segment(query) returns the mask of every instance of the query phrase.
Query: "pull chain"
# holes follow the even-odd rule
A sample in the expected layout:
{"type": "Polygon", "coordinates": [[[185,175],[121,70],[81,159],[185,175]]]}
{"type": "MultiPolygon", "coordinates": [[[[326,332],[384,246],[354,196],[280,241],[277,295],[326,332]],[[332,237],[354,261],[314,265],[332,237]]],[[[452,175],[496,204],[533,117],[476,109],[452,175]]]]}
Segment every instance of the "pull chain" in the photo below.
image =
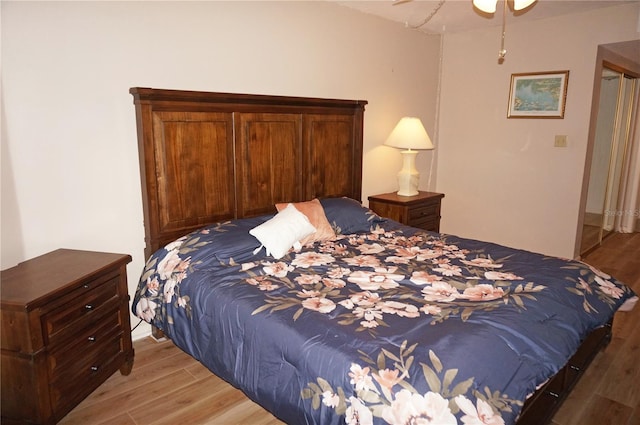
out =
{"type": "Polygon", "coordinates": [[[503,13],[502,29],[501,42],[501,47],[499,51],[498,58],[498,62],[499,64],[503,63],[505,59],[506,51],[504,46],[505,42],[506,25],[507,5],[507,0],[504,0],[503,13]]]}

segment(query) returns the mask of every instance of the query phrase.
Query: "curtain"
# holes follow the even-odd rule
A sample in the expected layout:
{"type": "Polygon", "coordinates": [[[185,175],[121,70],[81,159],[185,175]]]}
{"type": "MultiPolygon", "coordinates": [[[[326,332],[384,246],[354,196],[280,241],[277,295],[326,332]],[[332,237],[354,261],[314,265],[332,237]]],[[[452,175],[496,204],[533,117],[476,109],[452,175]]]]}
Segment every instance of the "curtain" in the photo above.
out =
{"type": "Polygon", "coordinates": [[[623,167],[623,172],[621,180],[620,194],[615,223],[615,231],[623,233],[631,233],[640,229],[636,229],[636,225],[640,219],[640,130],[638,123],[640,120],[640,109],[639,105],[640,89],[640,84],[635,83],[633,97],[633,109],[629,132],[629,140],[630,146],[627,147],[627,153],[623,167]]]}

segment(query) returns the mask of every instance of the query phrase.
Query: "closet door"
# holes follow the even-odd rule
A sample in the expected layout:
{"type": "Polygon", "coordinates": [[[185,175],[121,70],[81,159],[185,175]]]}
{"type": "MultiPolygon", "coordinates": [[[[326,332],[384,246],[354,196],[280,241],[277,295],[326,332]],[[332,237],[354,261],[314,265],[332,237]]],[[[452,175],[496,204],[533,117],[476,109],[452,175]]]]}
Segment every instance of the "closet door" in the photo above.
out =
{"type": "Polygon", "coordinates": [[[620,71],[604,67],[600,83],[598,110],[589,175],[589,179],[580,251],[583,255],[599,245],[605,237],[616,231],[622,231],[621,221],[634,207],[631,196],[623,190],[629,187],[637,187],[637,183],[632,180],[633,176],[628,172],[632,162],[629,154],[632,150],[632,136],[634,107],[638,101],[638,91],[636,87],[636,79],[620,71]]]}
{"type": "Polygon", "coordinates": [[[305,186],[305,197],[308,199],[330,197],[353,196],[361,193],[362,156],[362,148],[355,143],[362,129],[358,124],[363,122],[353,115],[326,114],[309,114],[304,116],[304,175],[307,179],[305,186]]]}
{"type": "Polygon", "coordinates": [[[303,200],[302,153],[302,119],[300,114],[250,113],[236,113],[235,125],[236,131],[236,152],[238,211],[238,216],[245,217],[271,213],[275,212],[274,204],[282,202],[293,202],[303,200]],[[293,185],[289,182],[300,182],[293,185]]]}

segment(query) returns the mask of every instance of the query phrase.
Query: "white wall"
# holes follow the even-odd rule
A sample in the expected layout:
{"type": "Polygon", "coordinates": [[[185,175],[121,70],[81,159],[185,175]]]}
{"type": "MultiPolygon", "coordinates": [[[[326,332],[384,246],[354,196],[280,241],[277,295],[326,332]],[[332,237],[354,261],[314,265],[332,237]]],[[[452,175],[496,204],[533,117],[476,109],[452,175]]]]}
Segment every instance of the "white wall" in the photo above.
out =
{"type": "MultiPolygon", "coordinates": [[[[523,23],[511,14],[507,18],[506,45],[507,53],[505,63],[497,63],[501,28],[446,35],[443,42],[442,90],[440,109],[437,190],[445,193],[441,231],[559,256],[573,257],[586,151],[597,45],[637,39],[640,4],[636,3],[550,19],[523,23]],[[565,119],[506,119],[511,73],[570,70],[565,119]],[[568,135],[568,147],[559,149],[554,146],[554,135],[568,135]]],[[[543,2],[534,7],[544,7],[543,2]]]]}
{"type": "MultiPolygon", "coordinates": [[[[430,133],[434,130],[441,37],[428,35],[327,2],[2,2],[2,232],[1,269],[60,247],[130,253],[134,260],[128,267],[129,287],[132,294],[143,266],[144,233],[133,99],[127,91],[134,86],[162,88],[353,99],[366,99],[369,103],[366,109],[363,199],[372,194],[394,190],[401,161],[398,151],[381,145],[401,115],[419,115],[430,133]]],[[[418,165],[425,174],[433,153],[421,154],[418,165]]],[[[133,337],[145,334],[150,328],[141,326],[133,337]]],[[[427,189],[424,178],[421,187],[427,189]]]]}

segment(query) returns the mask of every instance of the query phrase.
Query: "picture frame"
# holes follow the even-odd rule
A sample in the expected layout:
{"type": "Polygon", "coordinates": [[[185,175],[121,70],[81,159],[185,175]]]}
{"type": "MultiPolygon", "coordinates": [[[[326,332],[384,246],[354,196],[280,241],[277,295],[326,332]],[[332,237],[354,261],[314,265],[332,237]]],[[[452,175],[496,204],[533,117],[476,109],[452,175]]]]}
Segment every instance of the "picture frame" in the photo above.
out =
{"type": "Polygon", "coordinates": [[[568,70],[557,71],[526,73],[515,73],[511,75],[507,118],[564,118],[569,74],[568,70]]]}

